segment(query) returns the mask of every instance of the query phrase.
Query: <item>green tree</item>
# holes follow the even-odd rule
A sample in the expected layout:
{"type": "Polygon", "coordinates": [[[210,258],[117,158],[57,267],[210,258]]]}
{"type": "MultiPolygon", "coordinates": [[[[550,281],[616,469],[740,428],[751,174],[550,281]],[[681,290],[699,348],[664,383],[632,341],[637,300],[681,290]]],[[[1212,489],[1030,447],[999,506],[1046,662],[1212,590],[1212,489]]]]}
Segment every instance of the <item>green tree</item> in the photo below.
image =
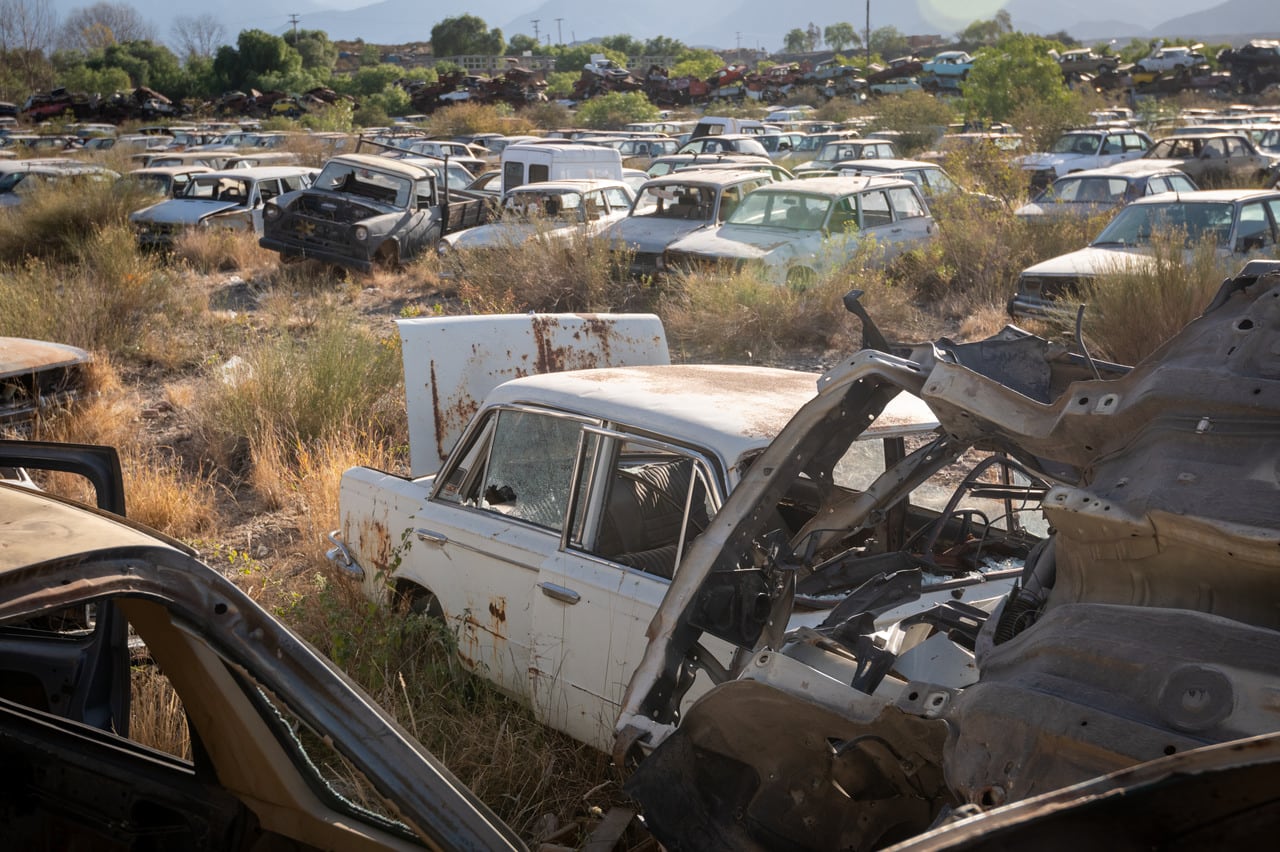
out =
{"type": "Polygon", "coordinates": [[[580,73],[586,64],[590,62],[592,54],[602,54],[619,65],[625,67],[628,61],[627,56],[596,43],[557,48],[552,52],[556,54],[556,71],[580,73]]]}
{"type": "Polygon", "coordinates": [[[644,43],[628,35],[620,34],[601,38],[600,43],[606,48],[628,57],[644,55],[644,43]]]}
{"type": "Polygon", "coordinates": [[[296,35],[291,31],[284,34],[284,41],[299,52],[302,59],[302,67],[308,70],[321,71],[327,74],[333,70],[338,58],[338,48],[329,38],[326,32],[318,30],[299,30],[296,35]]]}
{"type": "Polygon", "coordinates": [[[664,35],[660,35],[646,41],[642,54],[648,56],[678,56],[687,48],[684,43],[676,39],[664,35]]]}
{"type": "Polygon", "coordinates": [[[278,79],[289,78],[302,70],[302,56],[280,37],[261,30],[243,30],[238,36],[236,48],[225,46],[219,49],[214,61],[214,74],[224,82],[226,88],[243,89],[258,87],[263,76],[270,73],[278,79]]]}
{"type": "Polygon", "coordinates": [[[829,47],[838,54],[848,47],[860,47],[863,41],[852,24],[847,22],[840,22],[826,27],[823,32],[824,39],[829,47]]]}
{"type": "Polygon", "coordinates": [[[679,53],[676,63],[669,69],[669,74],[674,78],[689,76],[704,80],[725,65],[723,58],[710,49],[700,49],[686,48],[679,53]]]}
{"type": "Polygon", "coordinates": [[[933,147],[937,139],[958,116],[946,100],[937,98],[926,93],[918,91],[883,97],[876,101],[876,117],[870,129],[891,130],[901,134],[894,139],[894,144],[900,156],[908,156],[933,147]]]}
{"type": "Polygon", "coordinates": [[[431,32],[431,42],[434,55],[438,57],[466,55],[499,55],[505,52],[505,42],[501,30],[497,28],[487,30],[485,20],[473,15],[463,15],[445,19],[434,26],[431,32]]]}
{"type": "Polygon", "coordinates": [[[977,20],[971,23],[958,37],[960,43],[966,50],[973,50],[983,46],[988,46],[996,43],[1002,35],[1013,32],[1011,17],[1006,10],[1001,9],[991,20],[977,20]]]}
{"type": "Polygon", "coordinates": [[[526,51],[536,54],[539,50],[540,46],[537,40],[528,34],[521,33],[512,36],[507,49],[514,54],[521,55],[526,51]]]}
{"type": "Polygon", "coordinates": [[[806,28],[806,48],[808,52],[814,51],[821,43],[821,30],[811,21],[806,28]]]}
{"type": "Polygon", "coordinates": [[[127,91],[133,87],[127,72],[119,68],[92,69],[81,62],[57,72],[57,81],[59,85],[65,86],[68,90],[106,95],[119,91],[127,91]]]}
{"type": "Polygon", "coordinates": [[[979,50],[963,88],[964,101],[970,117],[1004,121],[1009,120],[1016,111],[1029,105],[1040,105],[1047,109],[1060,109],[1072,100],[1070,92],[1065,88],[1060,68],[1047,52],[1054,45],[1041,37],[1017,33],[1003,35],[994,46],[979,50]]]}
{"type": "Polygon", "coordinates": [[[93,70],[121,69],[127,74],[133,87],[146,86],[156,89],[167,95],[181,85],[183,74],[176,55],[165,46],[148,41],[131,41],[111,45],[86,61],[86,65],[93,70]]]}
{"type": "Polygon", "coordinates": [[[910,49],[907,39],[896,27],[887,26],[873,30],[870,35],[870,48],[873,52],[878,53],[886,59],[891,59],[909,53],[910,49]]]}
{"type": "Polygon", "coordinates": [[[660,112],[642,92],[612,92],[605,95],[593,98],[583,103],[578,107],[577,116],[585,127],[600,129],[618,129],[629,123],[656,120],[660,112]]]}
{"type": "Polygon", "coordinates": [[[801,53],[806,51],[806,48],[808,36],[805,30],[800,28],[794,28],[788,31],[784,37],[784,52],[789,53],[801,53]]]}

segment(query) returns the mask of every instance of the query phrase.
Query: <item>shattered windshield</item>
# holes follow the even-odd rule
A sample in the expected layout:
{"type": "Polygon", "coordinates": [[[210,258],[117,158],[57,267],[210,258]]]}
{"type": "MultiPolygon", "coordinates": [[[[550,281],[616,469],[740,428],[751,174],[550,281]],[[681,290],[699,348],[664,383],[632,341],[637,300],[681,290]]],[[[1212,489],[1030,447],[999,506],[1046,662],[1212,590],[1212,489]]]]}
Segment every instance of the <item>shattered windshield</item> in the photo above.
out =
{"type": "Polygon", "coordinates": [[[326,165],[315,182],[315,188],[363,196],[398,207],[407,207],[414,183],[406,177],[334,161],[326,165]]]}

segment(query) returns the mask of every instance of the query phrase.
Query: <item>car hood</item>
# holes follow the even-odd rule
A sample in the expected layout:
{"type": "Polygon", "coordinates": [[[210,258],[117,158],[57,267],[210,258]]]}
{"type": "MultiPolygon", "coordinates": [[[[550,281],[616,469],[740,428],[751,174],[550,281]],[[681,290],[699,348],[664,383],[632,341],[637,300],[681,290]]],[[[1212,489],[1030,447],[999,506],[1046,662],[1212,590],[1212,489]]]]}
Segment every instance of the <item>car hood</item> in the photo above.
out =
{"type": "Polygon", "coordinates": [[[193,224],[213,215],[237,209],[247,209],[236,203],[210,200],[184,199],[172,199],[132,213],[130,217],[130,221],[144,221],[169,224],[193,224]]]}
{"type": "Polygon", "coordinates": [[[1039,169],[1059,166],[1081,160],[1087,157],[1092,158],[1094,154],[1084,155],[1080,154],[1033,153],[1020,158],[1018,162],[1022,169],[1039,169]]]}
{"type": "Polygon", "coordinates": [[[790,229],[728,225],[723,225],[718,228],[695,232],[669,247],[677,250],[720,256],[759,258],[781,247],[793,244],[801,234],[790,229]]]}
{"type": "Polygon", "coordinates": [[[700,230],[710,228],[709,222],[665,219],[653,217],[629,217],[614,224],[604,234],[609,240],[623,242],[627,248],[635,251],[652,253],[661,251],[673,242],[700,230]]]}
{"type": "Polygon", "coordinates": [[[1023,271],[1023,275],[1055,275],[1068,276],[1097,275],[1136,269],[1151,265],[1153,260],[1143,247],[1124,248],[1098,247],[1091,246],[1038,263],[1023,271]]]}

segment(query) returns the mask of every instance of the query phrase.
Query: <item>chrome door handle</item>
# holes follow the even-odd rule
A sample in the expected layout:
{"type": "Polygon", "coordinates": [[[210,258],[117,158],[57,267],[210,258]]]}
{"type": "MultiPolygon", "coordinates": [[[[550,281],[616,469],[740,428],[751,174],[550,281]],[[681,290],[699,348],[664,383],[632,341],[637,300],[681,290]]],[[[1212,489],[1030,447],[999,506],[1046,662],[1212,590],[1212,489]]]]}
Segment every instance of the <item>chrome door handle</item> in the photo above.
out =
{"type": "Polygon", "coordinates": [[[446,535],[425,529],[418,528],[414,530],[415,535],[420,541],[433,544],[442,545],[448,542],[448,538],[446,535]]]}
{"type": "Polygon", "coordinates": [[[573,590],[565,587],[550,583],[538,583],[537,585],[545,595],[559,601],[572,605],[578,603],[581,598],[580,594],[573,590]]]}

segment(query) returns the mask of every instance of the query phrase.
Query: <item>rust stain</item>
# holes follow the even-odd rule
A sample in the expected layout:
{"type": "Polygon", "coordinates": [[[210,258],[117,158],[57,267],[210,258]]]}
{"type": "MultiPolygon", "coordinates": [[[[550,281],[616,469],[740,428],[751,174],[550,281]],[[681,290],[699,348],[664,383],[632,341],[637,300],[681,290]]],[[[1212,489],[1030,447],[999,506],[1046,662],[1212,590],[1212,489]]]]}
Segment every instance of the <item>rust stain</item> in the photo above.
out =
{"type": "Polygon", "coordinates": [[[489,606],[489,612],[493,619],[498,623],[505,623],[506,619],[506,614],[505,610],[506,604],[505,598],[498,597],[490,601],[489,606]]]}
{"type": "Polygon", "coordinates": [[[429,363],[430,385],[432,411],[437,447],[437,457],[444,459],[448,450],[444,445],[444,437],[452,431],[459,434],[470,422],[479,409],[479,403],[471,397],[464,395],[446,405],[441,401],[437,384],[436,365],[434,359],[429,363]]]}
{"type": "Polygon", "coordinates": [[[393,561],[394,547],[389,533],[385,524],[380,520],[366,516],[358,522],[358,534],[363,550],[371,555],[373,566],[378,572],[387,572],[391,567],[393,561]]]}

